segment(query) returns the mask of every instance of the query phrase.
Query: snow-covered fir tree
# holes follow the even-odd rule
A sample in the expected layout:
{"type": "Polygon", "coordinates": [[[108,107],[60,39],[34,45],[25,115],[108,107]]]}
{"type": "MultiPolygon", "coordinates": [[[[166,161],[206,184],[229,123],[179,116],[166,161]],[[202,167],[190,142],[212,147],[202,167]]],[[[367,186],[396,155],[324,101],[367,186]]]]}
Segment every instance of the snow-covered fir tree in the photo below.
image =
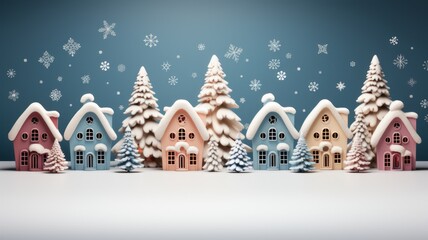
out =
{"type": "Polygon", "coordinates": [[[344,163],[345,163],[345,170],[348,170],[352,172],[362,172],[370,169],[370,161],[366,159],[366,155],[363,149],[362,144],[362,139],[360,139],[358,135],[355,135],[353,139],[350,151],[347,154],[347,158],[344,163]]]}
{"type": "Polygon", "coordinates": [[[357,137],[361,140],[362,149],[365,154],[365,158],[369,161],[370,161],[374,158],[375,154],[372,149],[371,142],[370,144],[372,134],[369,131],[366,123],[364,120],[364,114],[360,111],[356,113],[355,121],[351,126],[351,130],[354,136],[354,138],[357,137]]]}
{"type": "MultiPolygon", "coordinates": [[[[123,133],[128,126],[130,127],[134,140],[137,145],[138,151],[145,159],[146,166],[151,167],[161,166],[161,150],[160,142],[154,137],[154,132],[159,122],[163,115],[159,111],[157,103],[158,99],[154,97],[155,93],[152,89],[152,86],[149,78],[144,66],[142,66],[135,81],[128,108],[123,113],[129,116],[122,122],[122,126],[119,131],[123,133]]],[[[117,153],[123,142],[123,138],[113,147],[113,151],[117,153]]]]}
{"type": "Polygon", "coordinates": [[[118,152],[116,161],[118,161],[118,163],[117,167],[129,172],[136,168],[140,168],[144,166],[142,163],[144,160],[140,158],[140,155],[135,145],[130,127],[127,127],[125,131],[124,140],[120,150],[118,152]]]}
{"type": "Polygon", "coordinates": [[[203,169],[211,172],[217,172],[222,170],[223,168],[222,162],[218,155],[218,144],[216,140],[212,139],[208,142],[208,154],[204,161],[205,161],[205,163],[203,167],[203,169]]]}
{"type": "Polygon", "coordinates": [[[234,143],[234,144],[229,153],[229,159],[226,164],[228,170],[234,172],[244,172],[252,169],[252,163],[249,158],[242,142],[239,137],[237,138],[234,143]]]}
{"type": "MultiPolygon", "coordinates": [[[[211,137],[219,143],[218,155],[223,162],[228,161],[228,154],[236,138],[243,138],[244,136],[241,132],[244,127],[239,117],[231,110],[239,107],[235,101],[229,94],[233,91],[228,87],[228,83],[224,78],[226,76],[216,55],[213,55],[208,65],[208,69],[205,75],[205,82],[198,96],[199,107],[207,110],[206,121],[206,127],[211,137]]],[[[206,142],[205,145],[205,155],[206,157],[208,147],[206,142]]]]}
{"type": "Polygon", "coordinates": [[[68,162],[66,161],[65,156],[57,139],[56,138],[50,151],[49,151],[46,162],[45,161],[43,170],[48,171],[53,173],[57,173],[65,170],[68,169],[68,162]]]}
{"type": "Polygon", "coordinates": [[[314,170],[314,169],[313,165],[316,164],[312,161],[313,159],[312,155],[308,148],[306,141],[304,137],[300,136],[297,143],[296,147],[294,148],[290,163],[290,170],[293,172],[308,172],[314,170]]]}

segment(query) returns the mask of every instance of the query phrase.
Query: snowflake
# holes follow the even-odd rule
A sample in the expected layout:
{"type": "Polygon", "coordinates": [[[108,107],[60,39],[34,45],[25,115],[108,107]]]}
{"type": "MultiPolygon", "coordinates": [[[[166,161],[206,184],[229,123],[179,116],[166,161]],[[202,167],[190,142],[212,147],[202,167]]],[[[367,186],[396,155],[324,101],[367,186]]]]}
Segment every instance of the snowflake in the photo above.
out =
{"type": "Polygon", "coordinates": [[[240,98],[239,102],[243,104],[244,103],[246,102],[246,99],[242,97],[243,98],[240,98]]]}
{"type": "Polygon", "coordinates": [[[62,76],[58,76],[57,79],[57,81],[62,82],[63,81],[63,77],[62,76]]]}
{"type": "Polygon", "coordinates": [[[119,107],[118,107],[120,111],[123,111],[124,107],[123,105],[119,105],[119,107]]]}
{"type": "Polygon", "coordinates": [[[395,46],[396,45],[398,44],[398,38],[395,36],[391,37],[389,40],[390,44],[395,46]]]}
{"type": "Polygon", "coordinates": [[[292,54],[291,53],[287,53],[286,55],[286,59],[291,59],[292,58],[292,54]]]}
{"type": "Polygon", "coordinates": [[[100,68],[102,71],[108,71],[110,69],[110,65],[109,62],[105,61],[103,61],[102,63],[101,61],[100,68]]]}
{"type": "Polygon", "coordinates": [[[340,81],[340,83],[339,81],[336,85],[336,88],[340,91],[344,90],[346,87],[345,83],[344,83],[340,81]]]}
{"type": "Polygon", "coordinates": [[[428,124],[428,113],[427,115],[425,115],[424,119],[428,124]]]}
{"type": "Polygon", "coordinates": [[[273,59],[269,61],[268,65],[269,69],[273,69],[275,70],[279,68],[280,66],[280,59],[273,59]]]}
{"type": "Polygon", "coordinates": [[[393,63],[397,68],[401,69],[405,68],[405,67],[408,63],[408,61],[404,56],[400,54],[401,55],[398,55],[396,59],[394,59],[393,63]]]}
{"type": "Polygon", "coordinates": [[[55,89],[53,90],[52,90],[50,94],[50,99],[51,97],[52,101],[59,101],[61,99],[62,95],[60,90],[56,89],[55,89]]]}
{"type": "Polygon", "coordinates": [[[123,64],[119,64],[117,68],[119,72],[125,72],[126,70],[126,66],[123,64]]]}
{"type": "Polygon", "coordinates": [[[81,77],[82,83],[85,84],[89,84],[91,79],[89,75],[85,75],[81,77]]]}
{"type": "Polygon", "coordinates": [[[50,55],[47,51],[45,51],[42,57],[39,58],[38,62],[44,65],[45,68],[48,69],[50,65],[54,62],[55,58],[55,57],[50,55]]]}
{"type": "Polygon", "coordinates": [[[110,26],[106,20],[104,20],[103,23],[104,26],[100,28],[99,28],[98,32],[103,33],[103,39],[107,39],[107,38],[109,35],[114,36],[116,36],[116,34],[114,30],[116,23],[112,23],[110,26]]]}
{"type": "Polygon", "coordinates": [[[8,99],[14,101],[14,102],[18,100],[19,98],[19,92],[15,91],[17,90],[11,90],[13,91],[9,91],[9,94],[8,99]]]}
{"type": "Polygon", "coordinates": [[[69,38],[68,42],[67,43],[63,45],[63,50],[67,51],[69,55],[71,55],[73,58],[76,53],[81,47],[82,46],[78,43],[73,40],[75,39],[69,38]]]}
{"type": "Polygon", "coordinates": [[[171,85],[176,85],[178,82],[178,78],[175,76],[171,76],[170,78],[169,76],[168,83],[171,85]]]}
{"type": "Polygon", "coordinates": [[[150,33],[148,36],[147,34],[144,40],[145,44],[145,46],[151,47],[149,48],[156,47],[159,41],[158,42],[157,36],[154,35],[150,33]]]}
{"type": "Polygon", "coordinates": [[[193,79],[197,78],[197,74],[198,73],[194,72],[191,74],[192,78],[195,78],[193,79]]]}
{"type": "Polygon", "coordinates": [[[409,84],[407,85],[410,85],[412,87],[418,82],[412,78],[410,78],[407,83],[409,84]]]}
{"type": "Polygon", "coordinates": [[[250,88],[251,90],[256,92],[257,91],[261,89],[262,83],[261,85],[260,80],[255,79],[251,81],[249,87],[250,85],[250,88]]]}
{"type": "Polygon", "coordinates": [[[277,72],[277,76],[278,80],[282,81],[285,80],[286,76],[286,72],[282,71],[278,71],[280,72],[277,72]]]}
{"type": "Polygon", "coordinates": [[[243,51],[243,49],[233,45],[234,44],[230,44],[228,51],[226,52],[225,57],[229,59],[233,59],[236,62],[238,62],[240,56],[243,51]]]}
{"type": "Polygon", "coordinates": [[[322,44],[318,44],[318,54],[328,54],[327,48],[328,46],[328,44],[324,44],[324,45],[322,44]]]}
{"type": "Polygon", "coordinates": [[[421,107],[425,109],[428,107],[428,100],[427,99],[423,99],[420,103],[421,107]]]}
{"type": "Polygon", "coordinates": [[[314,92],[316,92],[319,88],[319,84],[316,82],[310,82],[308,86],[309,90],[309,91],[314,92]]]}
{"type": "Polygon", "coordinates": [[[162,70],[163,70],[167,72],[169,69],[170,71],[171,64],[170,64],[167,62],[163,62],[162,66],[161,64],[162,70]]]}
{"type": "Polygon", "coordinates": [[[355,67],[356,66],[356,62],[355,61],[351,61],[350,63],[350,67],[355,67]]]}
{"type": "Polygon", "coordinates": [[[200,51],[204,51],[205,49],[205,44],[204,43],[200,43],[197,45],[197,49],[200,51]]]}
{"type": "Polygon", "coordinates": [[[10,78],[14,78],[16,75],[16,71],[13,69],[8,69],[6,73],[7,77],[10,78]]]}
{"type": "Polygon", "coordinates": [[[279,40],[273,39],[274,40],[270,40],[268,46],[270,51],[271,51],[275,52],[280,50],[281,45],[279,40]]]}
{"type": "Polygon", "coordinates": [[[422,65],[424,70],[428,71],[428,60],[425,60],[423,64],[422,65]]]}

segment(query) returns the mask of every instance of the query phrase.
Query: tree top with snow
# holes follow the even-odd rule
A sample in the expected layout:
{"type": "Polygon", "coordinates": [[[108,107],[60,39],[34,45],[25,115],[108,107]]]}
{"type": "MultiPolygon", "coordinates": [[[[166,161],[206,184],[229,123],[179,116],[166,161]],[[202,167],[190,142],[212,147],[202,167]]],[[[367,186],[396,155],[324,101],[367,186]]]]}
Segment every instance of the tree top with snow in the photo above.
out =
{"type": "Polygon", "coordinates": [[[139,75],[145,76],[148,75],[146,70],[144,66],[141,66],[141,67],[138,74],[139,75]]]}

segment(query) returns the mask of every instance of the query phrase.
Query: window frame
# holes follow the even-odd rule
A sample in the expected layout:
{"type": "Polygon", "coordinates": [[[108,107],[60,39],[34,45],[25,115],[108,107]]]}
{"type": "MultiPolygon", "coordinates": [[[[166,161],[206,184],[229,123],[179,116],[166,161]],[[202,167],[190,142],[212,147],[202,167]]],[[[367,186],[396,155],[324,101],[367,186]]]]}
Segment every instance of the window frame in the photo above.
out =
{"type": "Polygon", "coordinates": [[[28,166],[29,162],[29,151],[25,150],[23,150],[22,152],[21,150],[20,159],[20,165],[23,166],[28,166]]]}
{"type": "Polygon", "coordinates": [[[29,136],[30,135],[26,132],[23,132],[21,135],[21,139],[25,141],[28,140],[29,136]],[[26,136],[26,138],[24,138],[24,133],[26,136]]]}
{"type": "Polygon", "coordinates": [[[319,139],[320,137],[320,136],[319,132],[314,132],[313,136],[315,140],[316,139],[319,139]]]}
{"type": "Polygon", "coordinates": [[[288,163],[288,151],[284,150],[280,150],[279,153],[280,165],[287,165],[288,163]]]}
{"type": "Polygon", "coordinates": [[[311,152],[313,159],[313,160],[317,165],[320,161],[320,151],[318,150],[312,150],[311,152]]]}
{"type": "Polygon", "coordinates": [[[41,134],[41,138],[43,141],[47,141],[49,137],[47,133],[46,132],[41,134]]]}
{"type": "Polygon", "coordinates": [[[87,116],[85,120],[86,124],[88,125],[92,125],[94,121],[94,118],[91,116],[87,116]]]}
{"type": "Polygon", "coordinates": [[[175,165],[175,152],[173,151],[167,151],[167,161],[168,165],[175,165]]]}
{"type": "Polygon", "coordinates": [[[178,131],[178,140],[181,141],[185,141],[186,139],[186,130],[184,128],[180,128],[178,131]]]}
{"type": "Polygon", "coordinates": [[[268,121],[270,125],[274,125],[277,121],[277,117],[273,115],[271,115],[268,120],[268,121]]]}
{"type": "Polygon", "coordinates": [[[322,131],[322,140],[330,140],[330,130],[328,128],[324,128],[322,131]]]}
{"type": "Polygon", "coordinates": [[[259,165],[266,165],[267,163],[267,151],[263,150],[259,150],[261,151],[258,151],[258,155],[259,165]]]}
{"type": "Polygon", "coordinates": [[[31,130],[31,142],[39,142],[39,133],[38,129],[35,128],[31,130]]]}
{"type": "Polygon", "coordinates": [[[411,164],[411,157],[409,156],[404,156],[404,164],[411,164]]]}
{"type": "Polygon", "coordinates": [[[391,154],[388,152],[384,154],[384,167],[391,167],[391,154]]]}
{"type": "Polygon", "coordinates": [[[197,155],[194,153],[190,153],[189,156],[189,165],[194,166],[197,164],[197,155]]]}
{"type": "Polygon", "coordinates": [[[270,128],[268,131],[268,137],[269,141],[277,141],[277,130],[274,128],[270,128]]]}
{"type": "Polygon", "coordinates": [[[85,132],[85,140],[88,141],[94,141],[94,130],[91,128],[87,128],[85,132]]]}
{"type": "Polygon", "coordinates": [[[261,132],[259,136],[261,140],[262,139],[265,140],[267,138],[267,134],[265,132],[261,132]],[[262,135],[264,135],[262,136],[262,135]],[[264,137],[263,137],[264,136],[264,137]]]}
{"type": "Polygon", "coordinates": [[[323,114],[321,117],[321,121],[324,123],[328,123],[330,118],[328,114],[323,114]]]}
{"type": "Polygon", "coordinates": [[[98,140],[102,140],[103,136],[104,137],[102,133],[101,132],[97,132],[95,135],[95,138],[98,140]],[[99,137],[97,136],[102,135],[99,137]]]}
{"type": "Polygon", "coordinates": [[[105,152],[101,150],[99,151],[97,151],[97,164],[105,164],[106,160],[105,162],[105,152]]]}
{"type": "Polygon", "coordinates": [[[170,132],[169,136],[170,140],[175,140],[176,136],[177,135],[173,132],[170,132]]]}
{"type": "Polygon", "coordinates": [[[75,161],[77,165],[83,165],[84,155],[84,151],[75,151],[75,161]]]}
{"type": "Polygon", "coordinates": [[[401,134],[398,132],[394,132],[393,135],[393,144],[401,144],[401,134]]]}
{"type": "Polygon", "coordinates": [[[335,152],[333,158],[334,158],[334,162],[335,164],[339,164],[342,163],[342,154],[340,153],[335,152]]]}

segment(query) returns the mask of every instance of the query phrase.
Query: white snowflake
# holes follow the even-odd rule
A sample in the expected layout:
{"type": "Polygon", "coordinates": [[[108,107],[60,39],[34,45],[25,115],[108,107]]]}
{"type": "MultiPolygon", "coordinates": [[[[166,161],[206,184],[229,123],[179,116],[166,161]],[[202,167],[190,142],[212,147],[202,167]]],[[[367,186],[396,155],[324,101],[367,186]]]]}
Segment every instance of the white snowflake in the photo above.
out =
{"type": "Polygon", "coordinates": [[[257,91],[261,89],[262,83],[261,85],[260,80],[254,79],[255,80],[251,80],[250,85],[249,85],[251,90],[256,92],[257,91]]]}
{"type": "Polygon", "coordinates": [[[319,88],[319,84],[316,82],[310,82],[308,86],[309,91],[314,92],[316,92],[319,88]]]}
{"type": "Polygon", "coordinates": [[[52,90],[50,94],[50,99],[51,97],[52,101],[59,101],[61,99],[62,95],[60,90],[56,89],[55,89],[53,90],[52,90]]]}
{"type": "Polygon", "coordinates": [[[355,61],[351,61],[350,63],[350,67],[355,67],[356,66],[356,62],[355,61]]]}
{"type": "Polygon", "coordinates": [[[291,59],[292,58],[292,54],[291,53],[287,53],[286,55],[286,59],[291,59]]]}
{"type": "Polygon", "coordinates": [[[55,59],[55,57],[51,55],[46,51],[45,51],[43,55],[39,58],[38,62],[42,64],[43,64],[43,65],[47,70],[50,66],[54,61],[55,59]]]}
{"type": "Polygon", "coordinates": [[[328,44],[318,44],[318,54],[328,54],[327,48],[328,46],[328,44]]]}
{"type": "Polygon", "coordinates": [[[336,88],[340,91],[344,90],[346,87],[345,83],[344,83],[340,81],[340,83],[339,81],[336,85],[336,88]]]}
{"type": "Polygon", "coordinates": [[[119,107],[118,107],[120,111],[123,111],[124,107],[123,105],[119,105],[119,107]]]}
{"type": "Polygon", "coordinates": [[[106,20],[104,20],[103,23],[104,26],[100,28],[99,28],[98,32],[103,33],[103,39],[107,39],[107,38],[109,35],[114,36],[116,36],[116,34],[114,30],[116,23],[112,23],[110,26],[106,20]]]}
{"type": "Polygon", "coordinates": [[[279,40],[273,39],[274,40],[270,40],[268,46],[270,51],[271,51],[275,52],[280,50],[281,45],[279,40]]]}
{"type": "Polygon", "coordinates": [[[407,83],[409,83],[407,84],[412,87],[418,82],[412,78],[410,78],[407,83]]]}
{"type": "Polygon", "coordinates": [[[10,78],[14,78],[16,75],[16,71],[13,69],[8,69],[6,73],[7,77],[10,78]]]}
{"type": "Polygon", "coordinates": [[[123,64],[119,64],[117,68],[119,72],[125,72],[126,70],[126,66],[123,64]]]}
{"type": "Polygon", "coordinates": [[[286,76],[286,72],[282,71],[278,71],[280,72],[277,72],[277,76],[278,80],[282,81],[285,80],[286,76]]]}
{"type": "Polygon", "coordinates": [[[233,45],[234,44],[230,44],[229,47],[228,51],[226,52],[225,57],[229,59],[233,59],[236,62],[238,62],[240,56],[243,51],[243,49],[233,45]]]}
{"type": "Polygon", "coordinates": [[[425,115],[424,119],[428,124],[428,113],[427,115],[425,115]]]}
{"type": "Polygon", "coordinates": [[[73,58],[76,53],[81,47],[82,46],[78,43],[73,40],[75,39],[69,38],[68,42],[67,43],[63,45],[63,50],[67,51],[69,55],[71,55],[73,58]]]}
{"type": "Polygon", "coordinates": [[[408,61],[404,56],[400,54],[401,55],[398,55],[396,59],[394,59],[393,63],[397,68],[401,69],[405,68],[405,67],[408,63],[408,61]]]}
{"type": "Polygon", "coordinates": [[[428,107],[428,100],[427,99],[423,99],[420,103],[421,107],[425,109],[428,107]]]}
{"type": "Polygon", "coordinates": [[[163,62],[162,66],[161,64],[162,70],[163,70],[167,72],[169,69],[170,71],[171,64],[170,64],[167,62],[163,62]]]}
{"type": "Polygon", "coordinates": [[[205,49],[205,44],[204,43],[200,43],[197,45],[197,49],[200,51],[204,51],[205,49]]]}
{"type": "Polygon", "coordinates": [[[58,76],[57,79],[57,81],[62,82],[63,81],[63,77],[62,76],[58,76]]]}
{"type": "Polygon", "coordinates": [[[156,47],[159,41],[158,42],[157,36],[154,35],[150,33],[148,36],[147,34],[144,40],[145,44],[145,46],[151,47],[149,48],[156,47]]]}
{"type": "Polygon", "coordinates": [[[246,99],[242,97],[243,98],[240,98],[239,102],[243,104],[244,103],[246,102],[246,99]]]}
{"type": "Polygon", "coordinates": [[[9,94],[8,99],[14,101],[14,102],[18,100],[19,98],[19,92],[15,91],[17,90],[11,90],[13,91],[9,91],[9,94]]]}
{"type": "Polygon", "coordinates": [[[169,76],[168,83],[171,85],[176,85],[178,82],[178,78],[175,76],[171,76],[170,78],[169,76]]]}
{"type": "Polygon", "coordinates": [[[395,46],[396,45],[397,45],[399,41],[397,37],[395,36],[391,37],[389,40],[390,44],[395,46]]]}
{"type": "Polygon", "coordinates": [[[192,78],[195,78],[193,79],[197,78],[197,74],[198,73],[194,72],[191,74],[192,78]]]}
{"type": "Polygon", "coordinates": [[[424,70],[428,71],[428,60],[425,60],[422,65],[424,70]]]}
{"type": "Polygon", "coordinates": [[[110,65],[109,62],[105,61],[103,61],[102,63],[101,61],[100,68],[102,71],[108,71],[110,69],[110,65]]]}
{"type": "Polygon", "coordinates": [[[269,61],[268,65],[269,69],[273,69],[275,70],[279,68],[280,66],[280,59],[273,59],[269,61]]]}
{"type": "Polygon", "coordinates": [[[85,75],[81,77],[82,83],[85,84],[89,84],[91,79],[90,76],[91,75],[85,75]]]}

